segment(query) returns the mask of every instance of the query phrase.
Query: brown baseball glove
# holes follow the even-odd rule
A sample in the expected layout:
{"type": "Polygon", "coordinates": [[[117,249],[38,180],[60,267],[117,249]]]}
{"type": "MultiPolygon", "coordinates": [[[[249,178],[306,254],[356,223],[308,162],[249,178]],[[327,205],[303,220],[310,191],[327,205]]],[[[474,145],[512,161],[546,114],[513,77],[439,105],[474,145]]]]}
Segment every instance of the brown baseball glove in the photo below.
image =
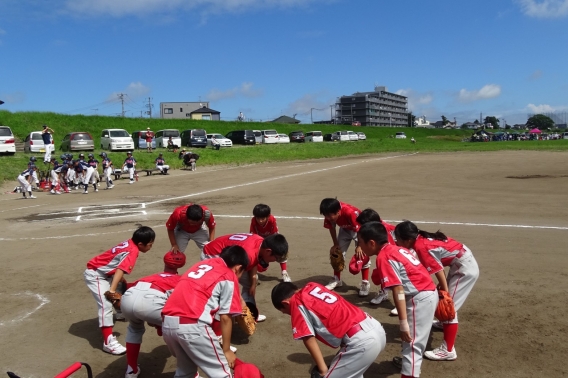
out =
{"type": "Polygon", "coordinates": [[[256,321],[247,305],[243,308],[243,312],[241,316],[237,316],[236,319],[237,323],[245,333],[249,336],[253,335],[256,329],[256,321]]]}
{"type": "Polygon", "coordinates": [[[339,272],[343,271],[345,267],[345,262],[344,257],[342,251],[338,248],[337,248],[331,253],[330,254],[330,263],[334,271],[339,272]]]}
{"type": "Polygon", "coordinates": [[[450,297],[449,293],[443,290],[439,290],[439,302],[436,309],[435,313],[435,317],[441,322],[453,320],[455,317],[455,311],[453,299],[450,297]]]}
{"type": "Polygon", "coordinates": [[[121,300],[122,294],[118,293],[119,292],[112,293],[109,291],[105,291],[104,295],[107,300],[112,303],[113,307],[118,310],[120,310],[121,300]]]}

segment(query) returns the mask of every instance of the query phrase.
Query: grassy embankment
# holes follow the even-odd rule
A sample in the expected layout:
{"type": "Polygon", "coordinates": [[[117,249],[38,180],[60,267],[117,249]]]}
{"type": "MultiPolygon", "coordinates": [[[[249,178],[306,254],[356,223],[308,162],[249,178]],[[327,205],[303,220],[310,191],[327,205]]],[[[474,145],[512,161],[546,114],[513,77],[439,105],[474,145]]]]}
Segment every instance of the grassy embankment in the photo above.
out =
{"type": "MultiPolygon", "coordinates": [[[[23,140],[29,132],[41,130],[41,125],[46,124],[55,130],[55,157],[60,156],[59,146],[64,135],[73,131],[85,131],[91,133],[95,141],[95,148],[100,147],[100,131],[106,128],[120,128],[132,132],[150,127],[154,132],[163,129],[173,129],[184,130],[194,128],[203,128],[209,133],[219,133],[223,135],[232,130],[243,129],[264,129],[273,128],[287,134],[294,130],[321,130],[324,134],[339,130],[350,129],[354,131],[363,131],[367,136],[367,141],[349,142],[333,142],[246,146],[237,146],[216,151],[211,149],[195,149],[201,156],[198,165],[242,164],[261,163],[273,161],[301,160],[386,152],[416,152],[488,151],[503,150],[568,150],[568,140],[551,141],[499,142],[479,143],[461,142],[463,138],[471,135],[472,131],[433,129],[399,128],[377,128],[323,125],[289,125],[245,122],[247,123],[208,121],[173,120],[91,116],[71,116],[53,113],[0,111],[0,125],[6,125],[11,127],[17,139],[23,140]],[[404,131],[409,139],[394,139],[394,134],[399,131],[404,131]],[[416,138],[417,144],[410,143],[410,137],[416,138]]],[[[27,165],[30,154],[17,153],[13,156],[0,156],[0,181],[13,180],[27,165]]],[[[149,154],[144,151],[133,151],[139,168],[153,168],[157,153],[149,154]]],[[[181,168],[182,164],[175,154],[160,149],[169,165],[174,169],[181,168]]],[[[121,165],[125,157],[125,152],[108,153],[116,166],[121,165]]],[[[101,152],[100,148],[96,148],[95,152],[96,156],[101,152]]],[[[42,153],[37,158],[41,161],[42,153]]]]}

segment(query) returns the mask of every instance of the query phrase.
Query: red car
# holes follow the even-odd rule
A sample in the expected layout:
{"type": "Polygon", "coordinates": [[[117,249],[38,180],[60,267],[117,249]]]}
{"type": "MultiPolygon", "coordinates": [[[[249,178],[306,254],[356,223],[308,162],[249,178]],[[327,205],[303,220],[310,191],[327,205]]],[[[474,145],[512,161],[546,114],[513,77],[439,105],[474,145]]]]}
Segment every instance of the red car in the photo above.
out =
{"type": "Polygon", "coordinates": [[[360,121],[353,121],[352,124],[352,126],[361,126],[361,125],[360,121]]]}

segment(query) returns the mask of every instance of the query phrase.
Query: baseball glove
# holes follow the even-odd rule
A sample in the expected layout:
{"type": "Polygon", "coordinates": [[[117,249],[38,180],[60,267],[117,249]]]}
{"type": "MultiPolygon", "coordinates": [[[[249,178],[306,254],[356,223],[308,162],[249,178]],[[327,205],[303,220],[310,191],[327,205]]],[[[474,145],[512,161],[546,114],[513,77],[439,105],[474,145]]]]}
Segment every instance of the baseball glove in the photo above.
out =
{"type": "Polygon", "coordinates": [[[317,366],[317,365],[313,367],[310,373],[310,378],[323,378],[324,376],[320,374],[319,370],[317,366]]]}
{"type": "Polygon", "coordinates": [[[256,322],[249,308],[244,306],[242,315],[236,317],[237,324],[238,324],[245,333],[249,336],[253,335],[256,329],[256,322]]]}
{"type": "Polygon", "coordinates": [[[128,283],[127,282],[123,277],[119,282],[116,289],[116,292],[121,294],[122,295],[125,293],[128,287],[128,283]]]}
{"type": "Polygon", "coordinates": [[[435,313],[435,317],[441,322],[453,320],[455,317],[455,311],[453,299],[450,297],[449,293],[443,290],[438,290],[439,298],[439,302],[436,309],[435,313]]]}
{"type": "Polygon", "coordinates": [[[122,294],[118,293],[119,292],[112,293],[109,291],[105,291],[104,295],[107,300],[112,303],[113,307],[118,310],[120,310],[121,300],[122,294]]]}
{"type": "Polygon", "coordinates": [[[344,257],[342,251],[338,248],[337,248],[331,253],[330,254],[330,262],[332,267],[334,271],[339,272],[343,271],[345,266],[345,262],[344,257]]]}

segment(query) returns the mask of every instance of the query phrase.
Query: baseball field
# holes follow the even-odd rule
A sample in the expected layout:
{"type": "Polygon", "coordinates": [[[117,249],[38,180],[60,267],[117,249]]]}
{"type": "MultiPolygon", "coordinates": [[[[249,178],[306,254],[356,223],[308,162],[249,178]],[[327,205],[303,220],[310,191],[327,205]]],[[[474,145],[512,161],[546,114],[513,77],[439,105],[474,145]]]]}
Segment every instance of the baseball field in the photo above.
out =
{"type": "MultiPolygon", "coordinates": [[[[254,204],[268,203],[290,245],[288,272],[298,286],[311,281],[327,284],[331,273],[328,257],[331,240],[318,210],[321,199],[332,196],[363,209],[370,206],[391,224],[408,218],[426,231],[440,230],[470,247],[480,266],[480,278],[459,314],[460,326],[456,344],[458,359],[452,362],[424,361],[421,377],[544,377],[568,375],[565,359],[568,349],[562,338],[568,331],[566,291],[568,256],[566,252],[568,229],[568,167],[568,152],[536,151],[498,151],[429,153],[397,152],[326,159],[231,166],[199,167],[196,172],[175,170],[168,176],[141,177],[133,186],[125,180],[116,180],[114,189],[81,195],[81,190],[58,196],[40,192],[36,200],[22,200],[19,194],[8,194],[15,184],[5,184],[0,195],[0,263],[2,287],[0,297],[0,375],[10,370],[23,377],[51,377],[77,360],[90,364],[96,377],[124,377],[126,358],[103,353],[95,303],[82,278],[88,259],[129,238],[138,224],[152,226],[158,235],[153,249],[140,257],[129,282],[162,270],[161,257],[170,248],[164,224],[175,207],[192,201],[209,206],[217,219],[217,235],[248,231],[254,204]]],[[[239,358],[257,365],[267,378],[308,377],[312,359],[301,342],[293,341],[289,317],[272,308],[269,293],[280,277],[279,265],[271,266],[261,277],[256,297],[261,311],[268,318],[249,339],[239,330],[233,330],[233,340],[239,358]]],[[[387,332],[387,346],[364,376],[369,377],[397,377],[401,374],[390,361],[401,352],[397,318],[388,316],[393,304],[369,305],[372,295],[362,299],[356,294],[360,278],[345,272],[343,278],[347,284],[336,291],[380,321],[387,332]]],[[[139,358],[143,378],[174,376],[175,360],[152,328],[147,329],[139,358]]],[[[117,322],[114,329],[119,342],[124,343],[127,323],[117,322]]],[[[199,261],[199,251],[191,241],[187,252],[189,264],[199,261]]],[[[428,349],[440,346],[443,333],[433,330],[428,349]]],[[[328,363],[336,351],[321,345],[328,363]]],[[[82,370],[76,377],[87,376],[82,370]]]]}

